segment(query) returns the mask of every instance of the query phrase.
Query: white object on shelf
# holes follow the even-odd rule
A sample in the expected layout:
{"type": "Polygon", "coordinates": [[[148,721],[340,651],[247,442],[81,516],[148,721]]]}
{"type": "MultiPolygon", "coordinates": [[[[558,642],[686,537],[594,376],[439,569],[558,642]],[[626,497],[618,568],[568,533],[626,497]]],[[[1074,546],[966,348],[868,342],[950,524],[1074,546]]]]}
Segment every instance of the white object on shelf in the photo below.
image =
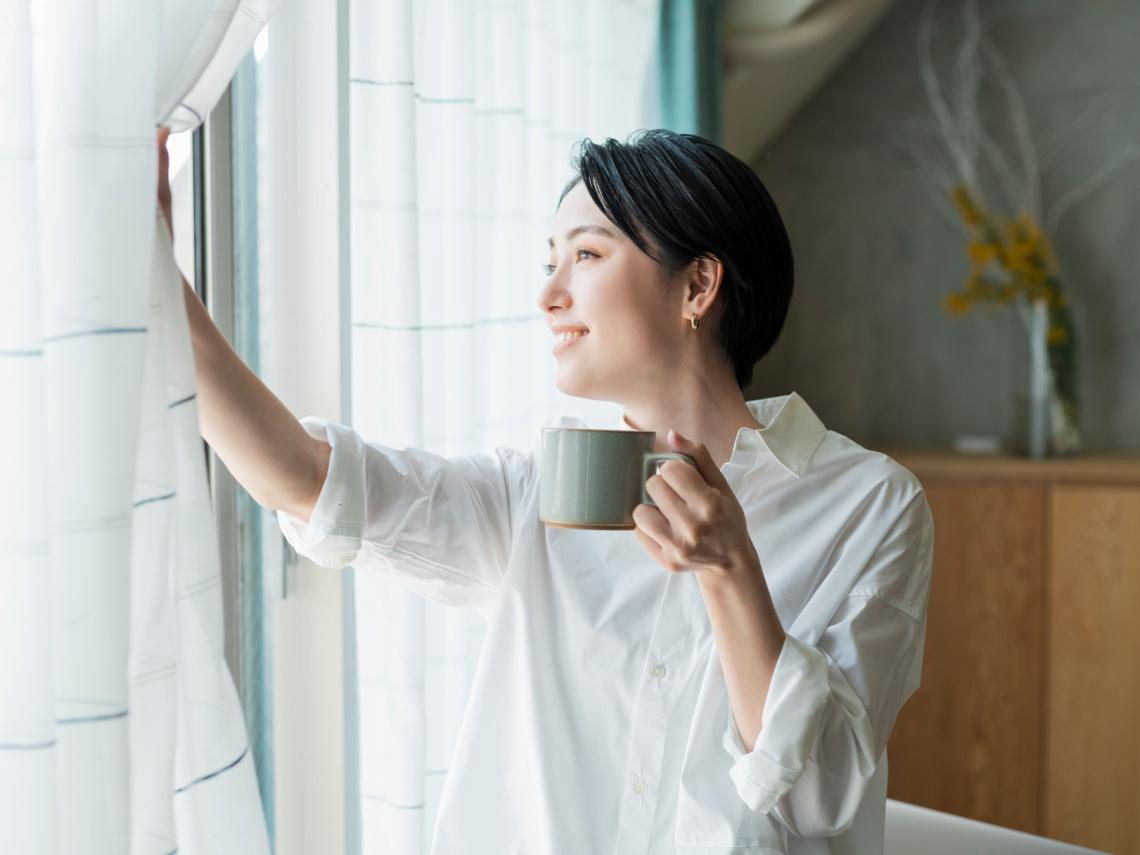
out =
{"type": "Polygon", "coordinates": [[[955,438],[953,443],[955,450],[962,453],[977,454],[995,454],[1001,451],[1000,439],[996,436],[984,435],[960,435],[955,438]]]}

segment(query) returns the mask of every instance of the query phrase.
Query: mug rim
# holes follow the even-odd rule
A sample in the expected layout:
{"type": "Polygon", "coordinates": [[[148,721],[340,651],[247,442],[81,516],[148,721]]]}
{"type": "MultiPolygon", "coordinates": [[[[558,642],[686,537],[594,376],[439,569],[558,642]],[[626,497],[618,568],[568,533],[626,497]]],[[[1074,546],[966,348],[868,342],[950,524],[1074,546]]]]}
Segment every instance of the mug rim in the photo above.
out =
{"type": "Polygon", "coordinates": [[[656,432],[648,430],[618,429],[590,428],[570,427],[547,426],[540,429],[544,432],[549,431],[579,431],[602,432],[625,434],[656,434],[656,432]]]}

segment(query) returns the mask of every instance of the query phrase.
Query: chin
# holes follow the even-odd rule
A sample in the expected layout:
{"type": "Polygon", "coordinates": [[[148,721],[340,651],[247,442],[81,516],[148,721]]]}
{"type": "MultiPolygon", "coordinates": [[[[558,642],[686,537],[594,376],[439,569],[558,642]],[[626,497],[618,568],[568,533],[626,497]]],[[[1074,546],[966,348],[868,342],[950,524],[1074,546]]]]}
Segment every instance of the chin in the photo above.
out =
{"type": "Polygon", "coordinates": [[[562,371],[556,372],[555,384],[557,389],[564,394],[576,397],[581,397],[580,393],[577,389],[577,385],[572,380],[568,381],[562,377],[562,371]]]}
{"type": "Polygon", "coordinates": [[[581,376],[581,372],[566,369],[560,365],[555,375],[555,384],[559,391],[572,397],[587,398],[593,397],[589,394],[589,384],[581,376]]]}
{"type": "Polygon", "coordinates": [[[569,396],[588,400],[618,402],[623,401],[623,396],[615,391],[619,386],[609,378],[596,376],[586,377],[583,372],[572,370],[563,370],[561,365],[555,376],[555,385],[561,392],[569,396]]]}

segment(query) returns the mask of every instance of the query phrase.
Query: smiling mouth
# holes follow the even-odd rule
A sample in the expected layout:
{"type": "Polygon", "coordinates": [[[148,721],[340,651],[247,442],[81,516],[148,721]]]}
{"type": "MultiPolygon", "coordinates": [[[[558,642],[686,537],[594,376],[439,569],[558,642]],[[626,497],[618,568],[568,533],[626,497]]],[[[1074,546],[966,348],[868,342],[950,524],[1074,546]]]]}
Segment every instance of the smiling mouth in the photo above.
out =
{"type": "Polygon", "coordinates": [[[588,335],[588,332],[580,332],[582,333],[563,334],[559,336],[552,349],[552,354],[557,355],[566,348],[571,346],[580,339],[588,335]]]}

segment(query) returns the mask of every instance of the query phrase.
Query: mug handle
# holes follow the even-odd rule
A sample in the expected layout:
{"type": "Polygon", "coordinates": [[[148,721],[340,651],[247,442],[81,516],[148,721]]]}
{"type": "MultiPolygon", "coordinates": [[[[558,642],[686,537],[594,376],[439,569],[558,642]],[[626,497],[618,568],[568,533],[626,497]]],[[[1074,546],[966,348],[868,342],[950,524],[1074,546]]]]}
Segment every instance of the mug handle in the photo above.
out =
{"type": "Polygon", "coordinates": [[[656,504],[646,492],[646,482],[650,476],[649,468],[664,460],[675,459],[687,462],[697,468],[696,460],[688,455],[676,452],[651,452],[643,455],[643,462],[641,484],[641,503],[656,506],[656,504]]]}

